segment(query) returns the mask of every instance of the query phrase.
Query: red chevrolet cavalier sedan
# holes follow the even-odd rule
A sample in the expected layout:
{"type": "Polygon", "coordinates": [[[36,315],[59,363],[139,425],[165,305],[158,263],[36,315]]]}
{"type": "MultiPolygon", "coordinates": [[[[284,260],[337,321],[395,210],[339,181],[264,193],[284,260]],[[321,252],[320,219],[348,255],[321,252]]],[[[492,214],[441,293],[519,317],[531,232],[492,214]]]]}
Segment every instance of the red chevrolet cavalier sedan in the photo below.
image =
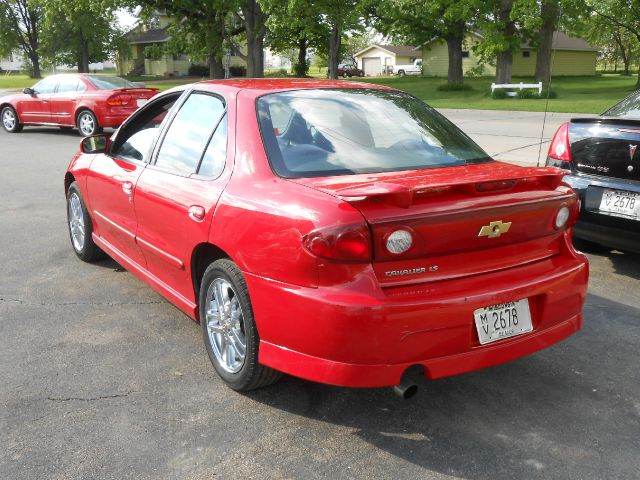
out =
{"type": "Polygon", "coordinates": [[[25,88],[23,93],[0,98],[0,118],[4,129],[10,133],[20,132],[25,125],[57,126],[63,128],[77,128],[81,136],[88,136],[101,132],[103,127],[117,127],[139,107],[145,103],[160,90],[153,88],[139,87],[125,79],[110,75],[78,74],[63,74],[46,77],[30,88],[25,88]]]}
{"type": "Polygon", "coordinates": [[[390,88],[356,82],[279,79],[211,81],[174,89],[159,95],[131,116],[111,138],[96,136],[84,139],[65,176],[71,246],[82,260],[93,261],[105,252],[201,324],[208,354],[218,374],[234,390],[249,390],[275,382],[282,372],[319,382],[355,387],[399,386],[406,372],[420,369],[429,380],[504,363],[554,344],[580,330],[588,277],[587,259],[572,247],[571,230],[580,209],[576,195],[562,180],[563,172],[552,168],[526,168],[494,161],[457,127],[418,99],[390,88]]]}

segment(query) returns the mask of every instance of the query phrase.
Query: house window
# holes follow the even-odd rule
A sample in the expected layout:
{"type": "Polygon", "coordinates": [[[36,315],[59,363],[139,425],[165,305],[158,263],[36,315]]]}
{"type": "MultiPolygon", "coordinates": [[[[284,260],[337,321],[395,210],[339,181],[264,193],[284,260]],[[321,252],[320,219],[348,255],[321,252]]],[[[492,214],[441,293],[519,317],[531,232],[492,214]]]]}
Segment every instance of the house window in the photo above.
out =
{"type": "Polygon", "coordinates": [[[409,57],[409,62],[410,64],[414,63],[414,62],[416,59],[416,57],[409,57]]]}
{"type": "Polygon", "coordinates": [[[470,54],[470,52],[468,51],[462,51],[462,58],[469,58],[470,54]]]}
{"type": "Polygon", "coordinates": [[[530,51],[523,51],[522,53],[522,57],[525,58],[529,58],[531,53],[530,51]]]}

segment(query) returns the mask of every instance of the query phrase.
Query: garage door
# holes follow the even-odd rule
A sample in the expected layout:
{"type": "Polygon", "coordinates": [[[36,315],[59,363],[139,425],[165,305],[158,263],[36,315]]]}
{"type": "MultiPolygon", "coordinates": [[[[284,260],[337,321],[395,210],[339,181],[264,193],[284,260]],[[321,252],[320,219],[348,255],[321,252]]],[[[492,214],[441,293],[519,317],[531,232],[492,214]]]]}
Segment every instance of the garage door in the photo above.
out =
{"type": "Polygon", "coordinates": [[[366,58],[366,56],[363,60],[363,69],[365,76],[379,76],[381,73],[381,58],[377,57],[372,57],[366,58]]]}

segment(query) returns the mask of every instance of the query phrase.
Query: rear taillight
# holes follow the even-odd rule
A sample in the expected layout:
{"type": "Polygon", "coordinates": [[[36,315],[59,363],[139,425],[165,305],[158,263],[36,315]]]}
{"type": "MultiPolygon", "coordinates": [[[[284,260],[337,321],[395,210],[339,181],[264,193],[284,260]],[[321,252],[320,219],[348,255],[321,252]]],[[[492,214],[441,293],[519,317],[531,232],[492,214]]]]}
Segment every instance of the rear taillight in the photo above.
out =
{"type": "Polygon", "coordinates": [[[303,244],[306,249],[316,256],[332,260],[346,262],[369,262],[371,259],[371,240],[369,230],[365,225],[351,225],[349,226],[331,227],[316,230],[308,234],[303,237],[303,244]]]}
{"type": "Polygon", "coordinates": [[[569,123],[563,123],[558,129],[553,138],[548,152],[547,165],[567,169],[570,167],[565,162],[571,162],[571,153],[569,141],[569,123]]]}
{"type": "Polygon", "coordinates": [[[122,95],[119,94],[112,96],[107,99],[107,104],[110,106],[126,106],[130,104],[132,99],[132,95],[122,95]]]}

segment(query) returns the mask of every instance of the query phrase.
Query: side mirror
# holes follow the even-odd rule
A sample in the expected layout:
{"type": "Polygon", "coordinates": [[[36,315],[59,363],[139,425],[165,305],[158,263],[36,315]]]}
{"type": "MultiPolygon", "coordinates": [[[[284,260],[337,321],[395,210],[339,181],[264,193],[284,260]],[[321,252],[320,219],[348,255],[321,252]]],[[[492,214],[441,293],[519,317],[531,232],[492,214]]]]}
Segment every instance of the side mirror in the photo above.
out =
{"type": "Polygon", "coordinates": [[[90,154],[106,153],[108,151],[109,143],[109,137],[103,134],[99,134],[83,138],[80,145],[81,150],[83,153],[90,154]]]}
{"type": "Polygon", "coordinates": [[[26,87],[25,89],[24,87],[23,93],[27,95],[34,95],[35,93],[35,91],[30,87],[26,87]]]}

